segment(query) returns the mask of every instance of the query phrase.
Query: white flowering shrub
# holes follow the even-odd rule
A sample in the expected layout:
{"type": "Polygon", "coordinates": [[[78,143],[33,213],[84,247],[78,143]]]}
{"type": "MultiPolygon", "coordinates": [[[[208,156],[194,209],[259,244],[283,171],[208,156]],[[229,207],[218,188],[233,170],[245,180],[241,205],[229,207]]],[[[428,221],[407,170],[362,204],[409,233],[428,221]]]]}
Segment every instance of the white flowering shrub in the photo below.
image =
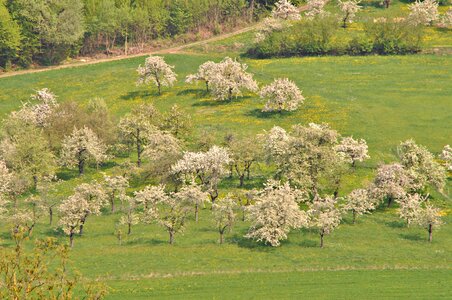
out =
{"type": "Polygon", "coordinates": [[[308,226],[308,219],[306,213],[299,208],[299,202],[304,201],[307,196],[304,192],[291,188],[288,183],[282,184],[280,182],[268,181],[263,190],[258,192],[254,199],[255,203],[246,208],[248,218],[252,224],[248,232],[245,237],[258,241],[262,241],[275,247],[280,245],[280,241],[287,239],[287,236],[291,229],[295,229],[308,226]]]}
{"type": "Polygon", "coordinates": [[[420,208],[416,214],[414,222],[428,231],[428,241],[432,243],[433,235],[433,230],[439,228],[443,223],[441,219],[441,210],[432,206],[431,204],[425,204],[424,207],[420,208]]]}
{"type": "Polygon", "coordinates": [[[293,111],[297,109],[304,102],[304,98],[301,91],[294,82],[286,78],[279,79],[275,79],[272,83],[268,85],[263,87],[260,92],[260,98],[267,100],[266,104],[262,110],[264,112],[271,112],[275,111],[279,112],[284,111],[293,111]]]}
{"type": "Polygon", "coordinates": [[[220,244],[223,244],[224,238],[224,234],[227,230],[231,230],[234,224],[236,216],[235,210],[238,206],[234,198],[229,195],[221,199],[212,205],[212,213],[214,221],[217,227],[217,229],[220,235],[220,244]]]}
{"type": "Polygon", "coordinates": [[[134,195],[138,200],[141,196],[148,203],[143,212],[141,217],[142,221],[147,223],[156,222],[168,232],[169,236],[169,243],[173,245],[175,235],[184,231],[186,224],[186,219],[191,206],[188,202],[180,200],[178,193],[167,194],[164,190],[166,186],[160,185],[161,186],[145,189],[145,192],[140,195],[134,195]]]}
{"type": "Polygon", "coordinates": [[[201,187],[195,184],[188,184],[190,185],[185,185],[181,188],[179,192],[174,195],[179,199],[179,200],[184,202],[189,203],[195,207],[195,221],[198,222],[199,216],[199,208],[207,202],[209,201],[209,194],[206,192],[202,191],[201,187]]]}
{"type": "Polygon", "coordinates": [[[440,155],[440,159],[442,159],[444,163],[445,168],[449,171],[452,171],[452,147],[449,145],[445,145],[440,155]]]}
{"type": "Polygon", "coordinates": [[[60,204],[59,209],[60,215],[59,224],[62,228],[65,234],[69,235],[70,247],[73,247],[74,242],[74,238],[79,229],[86,214],[86,211],[90,211],[90,205],[84,196],[78,193],[75,193],[67,198],[60,204]]]}
{"type": "Polygon", "coordinates": [[[412,177],[410,175],[401,164],[397,163],[388,164],[382,165],[377,169],[377,174],[372,185],[371,184],[370,191],[371,197],[378,202],[383,202],[386,198],[388,201],[388,207],[390,207],[393,201],[405,197],[408,191],[412,189],[413,185],[412,177]]]}
{"type": "Polygon", "coordinates": [[[417,189],[421,189],[426,187],[429,184],[437,189],[441,192],[445,187],[447,175],[442,165],[436,161],[434,155],[425,147],[421,145],[417,145],[414,140],[410,139],[401,143],[398,148],[398,154],[402,165],[411,173],[417,189]]]}
{"type": "Polygon", "coordinates": [[[290,0],[278,0],[280,1],[276,2],[271,14],[274,19],[291,20],[300,20],[301,18],[300,13],[297,7],[292,4],[290,0]]]}
{"type": "Polygon", "coordinates": [[[396,200],[399,205],[398,213],[400,218],[404,220],[408,225],[416,221],[417,216],[420,211],[422,203],[426,202],[428,197],[426,195],[425,197],[417,193],[409,194],[402,198],[396,200]]]}
{"type": "Polygon", "coordinates": [[[101,184],[94,182],[92,183],[83,183],[77,186],[74,190],[75,194],[86,201],[87,205],[86,204],[84,214],[80,221],[79,231],[79,235],[83,235],[83,229],[86,221],[89,215],[101,215],[101,208],[104,207],[107,202],[107,196],[101,184]]]}
{"type": "Polygon", "coordinates": [[[128,226],[127,227],[127,233],[129,236],[132,232],[132,226],[138,224],[140,220],[140,216],[138,212],[136,211],[137,205],[137,203],[134,197],[124,196],[123,198],[126,205],[126,206],[122,208],[123,214],[119,220],[119,224],[128,226]]]}
{"type": "Polygon", "coordinates": [[[212,203],[218,196],[218,185],[220,180],[227,174],[226,167],[231,161],[230,155],[226,149],[218,146],[213,146],[206,152],[185,152],[182,158],[173,165],[171,169],[173,174],[179,177],[185,182],[192,183],[198,180],[203,186],[205,191],[209,193],[212,203]]]}
{"type": "Polygon", "coordinates": [[[231,101],[233,97],[242,96],[242,90],[257,91],[258,87],[256,81],[254,81],[252,74],[246,72],[248,67],[246,64],[242,64],[226,56],[221,62],[217,64],[218,69],[214,74],[210,81],[211,91],[216,100],[227,100],[231,101]]]}
{"type": "Polygon", "coordinates": [[[351,0],[347,1],[342,1],[338,0],[338,6],[342,13],[341,20],[342,18],[343,27],[345,28],[347,27],[347,23],[351,23],[353,22],[357,12],[362,8],[359,5],[360,1],[351,0]]]}
{"type": "Polygon", "coordinates": [[[368,154],[368,147],[366,141],[363,139],[356,140],[351,137],[344,137],[341,141],[334,149],[339,153],[343,155],[345,159],[355,168],[356,162],[361,162],[371,157],[368,154]]]}
{"type": "Polygon", "coordinates": [[[108,157],[106,153],[107,149],[106,145],[103,143],[91,129],[87,127],[84,127],[80,129],[75,128],[70,136],[65,137],[62,144],[61,157],[61,162],[65,165],[71,167],[77,166],[79,171],[79,175],[83,175],[85,168],[85,163],[92,160],[98,164],[105,161],[108,157]]]}
{"type": "Polygon", "coordinates": [[[111,207],[111,212],[114,213],[115,211],[115,202],[118,198],[122,204],[126,198],[126,190],[129,186],[129,182],[127,177],[118,175],[119,176],[112,176],[104,175],[104,182],[103,184],[106,195],[111,207]]]}
{"type": "Polygon", "coordinates": [[[158,93],[161,94],[161,87],[169,87],[173,86],[177,79],[177,74],[173,70],[175,66],[168,65],[165,61],[163,57],[157,56],[150,56],[146,58],[144,66],[139,66],[137,70],[139,77],[137,83],[138,85],[145,84],[152,84],[158,87],[158,93]]]}
{"type": "Polygon", "coordinates": [[[373,200],[369,196],[369,192],[365,189],[354,189],[349,195],[345,197],[345,205],[343,206],[344,210],[352,212],[353,220],[354,224],[357,216],[369,213],[376,208],[373,200]]]}
{"type": "Polygon", "coordinates": [[[438,3],[436,0],[426,0],[422,1],[416,0],[415,3],[409,5],[410,15],[409,13],[408,20],[412,25],[431,25],[435,21],[439,20],[438,3]]]}
{"type": "Polygon", "coordinates": [[[341,212],[337,204],[337,199],[333,197],[328,196],[324,198],[317,197],[313,202],[309,204],[308,217],[309,215],[309,226],[318,230],[320,237],[320,247],[323,248],[324,244],[324,236],[329,234],[337,227],[338,227],[342,219],[341,212]]]}
{"type": "Polygon", "coordinates": [[[209,90],[209,84],[215,73],[219,71],[218,68],[218,64],[212,61],[207,61],[199,66],[198,71],[197,73],[193,74],[189,74],[186,78],[185,82],[188,83],[198,82],[201,81],[205,83],[207,93],[209,90]]]}
{"type": "Polygon", "coordinates": [[[327,0],[307,0],[307,10],[305,14],[306,16],[307,17],[311,19],[315,17],[315,16],[327,14],[326,13],[324,10],[324,6],[327,4],[327,0]]]}

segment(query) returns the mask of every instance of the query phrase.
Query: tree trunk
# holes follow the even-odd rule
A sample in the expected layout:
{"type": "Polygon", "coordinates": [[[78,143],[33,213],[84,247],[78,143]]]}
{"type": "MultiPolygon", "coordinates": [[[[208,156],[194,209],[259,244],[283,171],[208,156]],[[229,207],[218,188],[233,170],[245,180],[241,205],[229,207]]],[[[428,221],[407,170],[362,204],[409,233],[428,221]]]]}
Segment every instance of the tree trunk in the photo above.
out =
{"type": "Polygon", "coordinates": [[[78,168],[79,172],[79,176],[84,174],[84,168],[85,160],[80,158],[79,159],[78,168]]]}
{"type": "Polygon", "coordinates": [[[393,203],[393,198],[391,197],[388,198],[388,202],[387,206],[388,208],[391,207],[392,201],[393,203]]]}
{"type": "Polygon", "coordinates": [[[432,224],[429,224],[428,230],[429,236],[429,242],[432,242],[432,231],[433,227],[432,229],[432,224]]]}
{"type": "Polygon", "coordinates": [[[81,223],[79,227],[79,235],[82,236],[83,234],[84,225],[86,221],[87,215],[87,214],[81,219],[81,223]]]}
{"type": "Polygon", "coordinates": [[[128,54],[128,34],[126,31],[125,38],[124,48],[125,50],[125,56],[129,55],[128,54]]]}
{"type": "Polygon", "coordinates": [[[115,211],[115,206],[114,197],[115,199],[114,195],[110,198],[111,208],[111,213],[114,213],[115,211]]]}
{"type": "Polygon", "coordinates": [[[53,219],[53,208],[51,207],[49,207],[49,225],[52,225],[53,219]]]}
{"type": "Polygon", "coordinates": [[[206,89],[207,92],[209,92],[209,82],[207,81],[205,81],[206,89]]]}
{"type": "Polygon", "coordinates": [[[356,162],[354,159],[352,162],[352,168],[355,168],[356,166],[356,162]]]}
{"type": "Polygon", "coordinates": [[[323,248],[324,246],[324,235],[323,231],[320,235],[320,248],[323,248]]]}
{"type": "Polygon", "coordinates": [[[33,187],[35,191],[37,190],[38,180],[38,179],[37,175],[33,175],[33,187]]]}
{"type": "Polygon", "coordinates": [[[172,245],[174,241],[174,232],[170,230],[169,233],[169,244],[170,244],[172,245]]]}
{"type": "Polygon", "coordinates": [[[217,199],[219,195],[218,194],[218,190],[214,189],[216,190],[213,190],[213,191],[209,193],[211,200],[212,204],[214,204],[216,199],[217,199]]]}
{"type": "Polygon", "coordinates": [[[220,244],[223,244],[224,238],[224,232],[222,231],[220,231],[220,244]]]}
{"type": "Polygon", "coordinates": [[[243,187],[245,175],[244,173],[242,174],[241,174],[239,178],[240,182],[240,183],[239,187],[243,187]]]}
{"type": "Polygon", "coordinates": [[[141,165],[141,144],[140,135],[140,131],[141,130],[137,129],[136,133],[136,137],[137,153],[137,166],[140,167],[141,165]]]}
{"type": "Polygon", "coordinates": [[[232,88],[229,88],[228,93],[228,97],[229,101],[232,101],[232,88]]]}
{"type": "Polygon", "coordinates": [[[195,220],[197,224],[198,221],[199,210],[199,206],[197,203],[195,206],[195,220]]]}
{"type": "Polygon", "coordinates": [[[131,234],[131,230],[132,224],[130,223],[128,223],[128,233],[126,234],[130,235],[131,234]]]}
{"type": "Polygon", "coordinates": [[[73,243],[74,238],[74,233],[72,230],[69,236],[70,242],[70,246],[72,249],[74,242],[73,243]]]}

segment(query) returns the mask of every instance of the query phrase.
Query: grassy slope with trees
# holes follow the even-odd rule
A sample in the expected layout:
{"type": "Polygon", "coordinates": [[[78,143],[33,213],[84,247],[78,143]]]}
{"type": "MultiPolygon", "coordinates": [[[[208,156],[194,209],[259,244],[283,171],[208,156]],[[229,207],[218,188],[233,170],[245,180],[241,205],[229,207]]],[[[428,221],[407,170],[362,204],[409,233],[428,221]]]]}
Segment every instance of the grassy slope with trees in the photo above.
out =
{"type": "MultiPolygon", "coordinates": [[[[371,180],[374,168],[379,162],[395,160],[395,148],[399,141],[412,137],[437,153],[449,140],[447,121],[450,117],[450,61],[448,57],[420,55],[419,56],[350,58],[346,57],[305,58],[247,61],[259,81],[266,83],[277,77],[289,74],[303,90],[308,101],[298,112],[267,117],[258,112],[263,104],[255,95],[249,95],[227,104],[214,102],[202,91],[202,86],[190,86],[180,82],[160,97],[145,87],[135,87],[136,74],[134,70],[144,58],[139,58],[96,65],[0,79],[2,112],[6,113],[20,106],[20,100],[25,98],[37,88],[49,87],[58,95],[60,101],[72,100],[85,104],[92,97],[103,97],[114,114],[119,117],[141,102],[153,102],[160,110],[168,110],[175,102],[192,114],[197,133],[204,129],[213,133],[217,142],[221,142],[227,132],[256,134],[277,124],[286,128],[295,123],[326,122],[343,134],[368,139],[371,159],[350,175],[341,192],[344,193],[371,180]]],[[[243,238],[247,225],[239,221],[223,247],[217,244],[218,235],[206,209],[202,211],[199,225],[191,221],[186,233],[178,237],[173,248],[166,244],[166,233],[156,226],[135,226],[133,235],[119,246],[113,232],[119,215],[94,216],[87,226],[85,237],[77,239],[72,258],[79,269],[89,277],[102,277],[113,288],[112,297],[134,292],[143,295],[176,295],[183,290],[192,291],[195,298],[197,289],[223,288],[222,281],[202,280],[215,272],[240,272],[246,269],[250,274],[231,274],[232,286],[241,282],[247,287],[254,286],[253,281],[247,281],[248,276],[265,281],[275,277],[271,270],[290,272],[287,290],[295,290],[307,275],[296,270],[319,270],[317,274],[327,282],[338,275],[322,269],[387,269],[396,268],[419,269],[441,269],[442,278],[435,282],[438,294],[446,293],[448,287],[442,284],[451,274],[447,267],[452,245],[450,226],[446,225],[438,231],[432,246],[425,243],[426,231],[416,228],[404,228],[394,209],[380,211],[359,220],[357,225],[351,225],[349,219],[327,239],[327,247],[322,250],[317,248],[318,238],[316,233],[308,231],[293,232],[280,248],[274,249],[256,244],[243,238]],[[163,278],[166,274],[172,274],[171,278],[163,278]]],[[[180,78],[196,69],[208,57],[193,55],[169,55],[165,58],[175,66],[180,78]]],[[[60,193],[67,195],[77,183],[101,177],[90,167],[84,178],[76,178],[76,170],[65,170],[59,174],[68,179],[60,193]]],[[[263,169],[253,168],[252,180],[246,183],[246,188],[259,187],[268,171],[261,165],[263,169]]],[[[65,242],[66,237],[50,228],[42,221],[35,230],[34,237],[53,235],[65,242]]],[[[434,194],[435,202],[446,211],[445,223],[450,222],[450,204],[446,197],[434,194]]],[[[407,286],[419,285],[418,279],[427,272],[411,270],[409,278],[399,277],[407,286]]],[[[358,280],[356,288],[364,288],[380,272],[373,271],[358,280]]],[[[238,179],[223,181],[221,188],[222,195],[237,186],[238,179]]],[[[392,275],[377,277],[384,282],[393,282],[395,273],[384,271],[392,275]]],[[[3,245],[9,245],[7,228],[2,229],[3,245]]],[[[356,271],[343,270],[343,274],[355,279],[356,271]]],[[[238,289],[231,292],[240,296],[242,292],[238,289]]],[[[111,163],[102,168],[108,173],[111,163]]]]}
{"type": "MultiPolygon", "coordinates": [[[[434,204],[442,208],[446,224],[437,232],[431,245],[427,243],[425,230],[414,227],[406,228],[398,217],[395,208],[379,210],[371,215],[361,217],[354,226],[349,215],[333,234],[327,237],[325,249],[318,249],[318,234],[310,230],[293,231],[279,249],[264,246],[242,238],[250,224],[238,221],[231,234],[226,235],[226,244],[218,246],[218,234],[210,217],[210,209],[202,209],[198,225],[191,218],[185,235],[178,235],[174,246],[167,245],[167,233],[155,225],[136,225],[131,235],[119,246],[113,231],[120,214],[105,214],[99,217],[91,217],[83,237],[77,238],[71,256],[77,268],[88,278],[99,278],[111,287],[111,299],[158,297],[179,298],[216,297],[248,297],[270,296],[287,298],[300,296],[321,298],[332,297],[401,298],[440,298],[450,294],[452,238],[450,192],[451,184],[449,179],[444,196],[433,192],[434,204]]],[[[18,108],[36,89],[48,87],[59,96],[58,101],[75,101],[85,106],[94,97],[104,97],[116,120],[141,102],[151,102],[164,112],[176,103],[192,115],[195,129],[191,142],[206,129],[214,136],[216,142],[221,143],[226,133],[256,134],[277,125],[288,129],[293,123],[326,122],[342,134],[367,139],[371,159],[359,165],[356,171],[348,175],[341,190],[341,195],[370,181],[378,163],[396,161],[395,149],[399,142],[411,137],[437,154],[450,140],[451,96],[451,64],[449,56],[418,55],[414,56],[320,57],[262,60],[243,60],[250,65],[249,70],[262,85],[278,77],[287,76],[298,84],[307,100],[297,112],[266,116],[259,111],[264,103],[251,93],[229,103],[214,102],[203,90],[203,85],[188,85],[181,82],[185,75],[194,72],[201,63],[209,59],[220,61],[222,56],[211,54],[203,55],[195,54],[164,55],[167,62],[176,66],[179,83],[159,96],[148,88],[135,86],[137,65],[144,62],[144,57],[94,65],[0,79],[0,110],[3,115],[18,108]]],[[[66,197],[78,183],[102,178],[93,168],[88,168],[85,176],[78,179],[76,170],[60,170],[59,175],[67,180],[59,192],[66,197]]],[[[253,167],[251,180],[245,182],[247,188],[259,187],[272,172],[263,164],[253,167]]],[[[48,226],[44,217],[34,230],[34,238],[53,236],[65,243],[68,237],[48,226]]],[[[222,196],[238,186],[238,178],[223,180],[220,188],[222,196]]],[[[1,229],[2,246],[11,247],[7,227],[1,229]]],[[[107,173],[121,158],[101,167],[107,173]]],[[[139,184],[129,190],[140,189],[139,184]]]]}

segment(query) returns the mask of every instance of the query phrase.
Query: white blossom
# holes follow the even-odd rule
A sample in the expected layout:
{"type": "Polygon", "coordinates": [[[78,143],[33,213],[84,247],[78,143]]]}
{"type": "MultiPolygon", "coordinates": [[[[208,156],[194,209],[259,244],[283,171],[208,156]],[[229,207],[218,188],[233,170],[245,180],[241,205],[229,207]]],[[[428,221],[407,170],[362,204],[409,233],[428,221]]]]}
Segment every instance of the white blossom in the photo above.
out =
{"type": "Polygon", "coordinates": [[[80,193],[76,193],[67,198],[60,204],[59,209],[60,215],[59,224],[62,228],[65,234],[69,236],[70,244],[71,248],[73,245],[73,240],[76,233],[82,223],[85,216],[86,212],[90,210],[90,205],[86,199],[80,193]]]}
{"type": "Polygon", "coordinates": [[[339,0],[338,3],[339,9],[340,9],[342,13],[342,17],[343,27],[345,28],[347,23],[352,23],[354,20],[356,13],[362,8],[358,5],[360,1],[353,0],[343,1],[339,0]]]}
{"type": "Polygon", "coordinates": [[[417,145],[414,140],[406,140],[408,141],[402,142],[398,148],[398,153],[401,163],[412,175],[415,184],[417,189],[424,188],[428,183],[440,191],[442,191],[446,183],[446,173],[443,167],[435,159],[432,153],[425,147],[421,145],[417,145]]]}
{"type": "Polygon", "coordinates": [[[342,218],[341,213],[337,206],[337,201],[334,197],[326,196],[328,197],[315,199],[311,204],[310,202],[308,213],[310,226],[318,229],[321,240],[320,243],[320,247],[324,247],[323,246],[324,235],[329,235],[335,228],[339,226],[342,218]]]}
{"type": "Polygon", "coordinates": [[[290,0],[279,0],[279,1],[275,3],[275,6],[272,11],[272,17],[276,19],[291,20],[300,20],[301,17],[298,8],[292,4],[290,0]]]}
{"type": "Polygon", "coordinates": [[[212,61],[207,61],[199,66],[198,71],[197,73],[193,74],[189,74],[186,78],[185,82],[187,83],[191,83],[195,82],[202,81],[204,82],[206,86],[206,90],[209,91],[209,83],[212,79],[216,72],[219,72],[218,68],[218,64],[212,61]]]}
{"type": "Polygon", "coordinates": [[[150,200],[147,209],[146,206],[142,214],[142,220],[147,223],[155,221],[167,231],[169,235],[169,243],[173,245],[175,233],[176,234],[184,231],[186,224],[186,218],[190,207],[186,201],[180,201],[180,200],[176,193],[168,194],[164,193],[164,186],[160,186],[155,188],[150,187],[146,189],[145,201],[150,200]]]}
{"type": "Polygon", "coordinates": [[[398,163],[394,163],[390,164],[381,165],[377,170],[377,174],[372,185],[371,184],[370,191],[371,197],[375,200],[380,201],[384,201],[387,197],[388,201],[388,207],[391,205],[393,200],[400,199],[406,196],[407,192],[413,187],[412,179],[402,165],[398,163]]]}
{"type": "Polygon", "coordinates": [[[165,62],[164,58],[159,56],[150,56],[146,58],[144,66],[139,66],[137,70],[139,77],[137,84],[154,84],[158,89],[159,94],[161,94],[161,86],[168,87],[173,86],[177,79],[177,74],[173,71],[174,67],[169,65],[165,62]]]}
{"type": "Polygon", "coordinates": [[[153,105],[147,105],[143,104],[132,110],[132,112],[127,114],[121,118],[118,127],[124,141],[136,146],[137,156],[137,164],[139,168],[141,165],[141,158],[145,147],[154,133],[158,131],[158,129],[155,125],[158,121],[159,117],[159,113],[153,105]]]}
{"type": "Polygon", "coordinates": [[[231,161],[228,151],[224,148],[217,146],[213,146],[206,152],[185,152],[182,158],[172,166],[172,173],[181,177],[187,181],[192,182],[196,179],[198,179],[210,195],[212,201],[213,203],[218,196],[218,185],[223,176],[226,174],[226,167],[231,161]]]}
{"type": "Polygon", "coordinates": [[[425,206],[419,209],[416,215],[416,217],[414,221],[420,226],[427,230],[429,234],[429,239],[428,237],[429,242],[432,242],[433,234],[433,229],[439,228],[443,223],[441,219],[441,210],[437,208],[436,208],[429,204],[425,204],[425,206]]]}
{"type": "Polygon", "coordinates": [[[433,21],[439,20],[438,5],[437,0],[426,0],[422,1],[416,0],[416,2],[408,6],[410,13],[408,17],[409,22],[415,25],[431,25],[433,21]]]}
{"type": "Polygon", "coordinates": [[[129,182],[127,177],[118,175],[119,176],[112,176],[104,175],[104,189],[107,195],[107,197],[111,207],[111,212],[115,212],[115,200],[118,199],[123,203],[126,195],[126,190],[129,186],[129,182]]]}
{"type": "Polygon", "coordinates": [[[64,165],[71,167],[78,166],[79,174],[83,174],[85,163],[90,160],[94,161],[98,164],[104,161],[109,157],[105,154],[107,149],[105,145],[90,128],[86,127],[79,129],[75,128],[70,136],[66,136],[62,143],[61,160],[64,165]]]}
{"type": "Polygon", "coordinates": [[[217,227],[218,231],[220,235],[220,244],[222,244],[224,239],[223,237],[226,230],[231,230],[235,220],[236,215],[234,210],[237,206],[235,200],[229,195],[212,205],[212,210],[213,218],[217,227]]]}
{"type": "Polygon", "coordinates": [[[248,67],[246,64],[242,64],[226,56],[221,62],[217,64],[218,69],[213,75],[210,81],[212,92],[216,100],[226,100],[224,99],[232,100],[232,97],[242,96],[242,90],[257,91],[258,87],[256,82],[254,80],[252,74],[246,72],[248,67]]]}
{"type": "Polygon", "coordinates": [[[139,204],[142,204],[147,210],[147,208],[151,208],[159,203],[163,201],[168,197],[165,191],[165,186],[163,185],[154,186],[148,185],[150,186],[147,186],[142,190],[134,192],[135,201],[139,204]]]}
{"type": "Polygon", "coordinates": [[[185,185],[181,188],[179,192],[174,195],[180,200],[178,201],[184,201],[194,206],[195,208],[195,221],[198,222],[199,207],[203,205],[210,200],[208,198],[209,194],[203,191],[202,191],[201,187],[195,184],[188,184],[190,185],[185,185]]]}
{"type": "Polygon", "coordinates": [[[45,89],[38,90],[35,94],[31,95],[31,99],[39,103],[34,103],[28,102],[24,103],[22,107],[19,111],[12,113],[13,117],[16,117],[26,123],[39,127],[48,127],[48,119],[58,106],[58,101],[57,103],[56,96],[47,88],[43,88],[45,89]]]}
{"type": "Polygon", "coordinates": [[[287,239],[287,236],[291,229],[295,229],[308,226],[308,221],[306,213],[299,208],[299,202],[305,200],[306,194],[299,190],[291,188],[288,183],[282,184],[279,182],[270,181],[264,186],[266,187],[255,196],[255,204],[247,207],[246,210],[248,213],[247,218],[253,223],[245,237],[259,241],[263,241],[266,245],[268,243],[272,246],[279,246],[281,240],[287,239]]]}
{"type": "Polygon", "coordinates": [[[146,133],[146,143],[143,149],[142,157],[146,157],[153,161],[163,160],[166,157],[173,157],[178,155],[181,151],[181,147],[178,139],[171,134],[157,129],[146,133]]]}
{"type": "Polygon", "coordinates": [[[140,220],[140,216],[139,215],[136,211],[136,204],[135,198],[127,196],[124,197],[124,201],[125,203],[126,201],[127,205],[124,209],[123,208],[124,214],[120,219],[119,223],[122,225],[127,225],[128,229],[128,233],[126,234],[130,235],[132,226],[138,224],[140,220]]]}
{"type": "Polygon", "coordinates": [[[423,203],[427,200],[428,196],[424,197],[417,193],[413,194],[409,194],[402,198],[396,200],[399,205],[398,213],[400,218],[404,219],[408,225],[415,221],[423,203]]]}
{"type": "Polygon", "coordinates": [[[287,111],[293,111],[297,109],[299,105],[303,103],[304,99],[301,90],[297,87],[295,83],[286,78],[276,79],[270,84],[262,88],[260,92],[260,97],[263,99],[267,100],[267,101],[262,111],[265,112],[269,112],[276,111],[280,112],[284,110],[287,111]]]}
{"type": "Polygon", "coordinates": [[[440,155],[440,157],[444,162],[445,168],[450,171],[452,171],[452,147],[449,145],[445,145],[440,155]]]}
{"type": "Polygon", "coordinates": [[[318,15],[321,15],[325,14],[324,7],[327,3],[327,0],[307,0],[307,11],[305,14],[308,18],[312,18],[318,15]]]}
{"type": "Polygon", "coordinates": [[[361,162],[371,157],[368,154],[368,147],[366,141],[363,139],[356,140],[351,137],[346,137],[341,140],[339,145],[335,146],[335,150],[339,153],[343,154],[345,159],[355,167],[356,162],[361,162]]]}
{"type": "Polygon", "coordinates": [[[353,215],[353,223],[355,223],[356,216],[366,214],[375,209],[375,203],[370,198],[367,189],[354,189],[349,195],[345,197],[345,204],[343,208],[347,211],[351,211],[353,215]]]}
{"type": "Polygon", "coordinates": [[[266,17],[261,23],[257,29],[255,36],[255,42],[258,43],[266,39],[267,36],[276,31],[280,31],[289,26],[289,24],[283,20],[272,17],[266,17]]]}

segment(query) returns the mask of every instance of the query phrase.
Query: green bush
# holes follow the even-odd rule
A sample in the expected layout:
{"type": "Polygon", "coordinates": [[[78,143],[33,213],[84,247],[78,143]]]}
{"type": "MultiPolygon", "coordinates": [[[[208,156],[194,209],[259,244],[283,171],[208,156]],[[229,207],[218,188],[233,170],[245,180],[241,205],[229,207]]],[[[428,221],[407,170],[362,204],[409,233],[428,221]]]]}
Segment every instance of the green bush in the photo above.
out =
{"type": "Polygon", "coordinates": [[[347,50],[347,53],[351,55],[364,55],[372,53],[373,49],[373,42],[366,36],[361,35],[354,38],[349,42],[347,50]]]}
{"type": "Polygon", "coordinates": [[[369,22],[366,24],[365,33],[372,41],[373,45],[373,52],[380,54],[400,54],[415,53],[421,51],[421,46],[423,34],[423,30],[422,26],[415,26],[404,20],[388,20],[382,18],[376,22],[369,22]]]}
{"type": "Polygon", "coordinates": [[[359,33],[356,37],[350,38],[351,32],[346,30],[339,30],[339,25],[337,19],[333,16],[326,17],[318,17],[312,20],[303,20],[286,29],[281,32],[273,32],[264,40],[258,43],[247,52],[248,56],[259,58],[299,56],[328,55],[365,55],[373,53],[380,54],[400,54],[415,53],[420,51],[423,34],[423,27],[411,25],[404,20],[396,19],[389,20],[385,18],[381,18],[375,21],[373,20],[366,23],[364,33],[359,33]]]}

